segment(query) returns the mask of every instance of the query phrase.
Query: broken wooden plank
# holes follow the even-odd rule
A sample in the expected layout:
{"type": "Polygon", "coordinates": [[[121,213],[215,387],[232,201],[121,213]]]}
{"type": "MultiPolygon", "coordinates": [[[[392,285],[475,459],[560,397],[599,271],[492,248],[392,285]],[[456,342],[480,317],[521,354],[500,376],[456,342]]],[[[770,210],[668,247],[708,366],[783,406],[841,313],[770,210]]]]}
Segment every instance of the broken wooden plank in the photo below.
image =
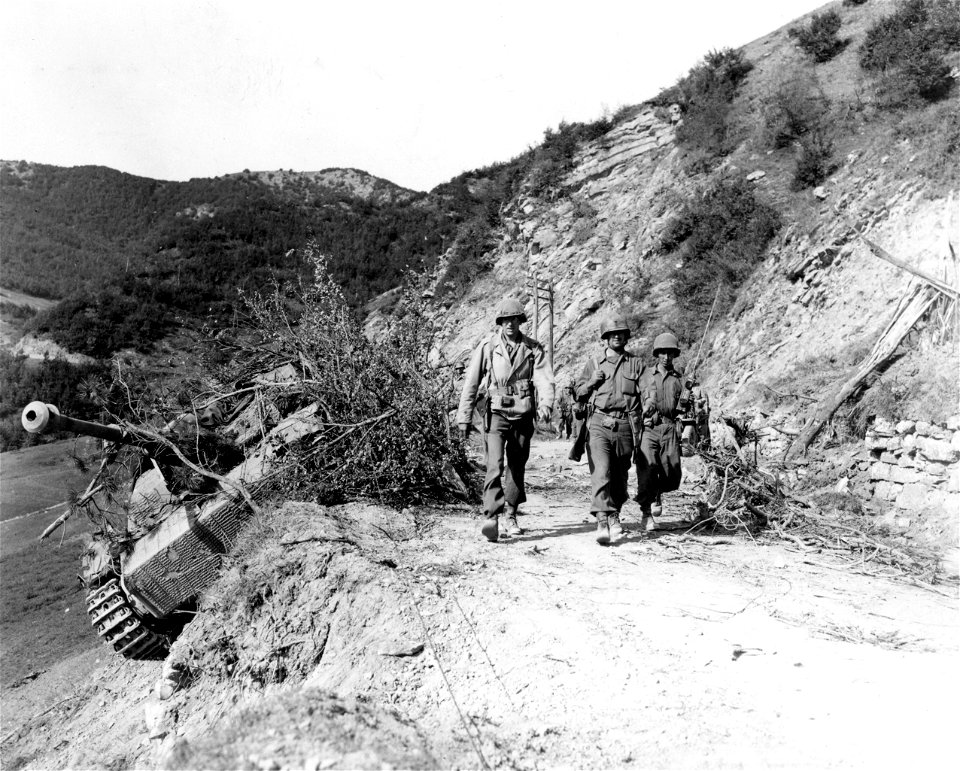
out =
{"type": "Polygon", "coordinates": [[[939,296],[931,287],[917,284],[905,302],[901,302],[887,327],[878,339],[871,353],[858,367],[852,376],[840,384],[833,392],[820,402],[813,416],[806,424],[788,451],[787,459],[794,458],[804,453],[819,432],[845,400],[856,391],[871,373],[892,357],[902,341],[909,333],[917,322],[932,308],[939,296]]]}
{"type": "Polygon", "coordinates": [[[908,272],[924,281],[941,292],[955,299],[960,299],[960,291],[959,291],[945,282],[932,276],[921,270],[912,266],[887,252],[878,245],[866,238],[861,236],[864,242],[876,256],[908,272]]]}

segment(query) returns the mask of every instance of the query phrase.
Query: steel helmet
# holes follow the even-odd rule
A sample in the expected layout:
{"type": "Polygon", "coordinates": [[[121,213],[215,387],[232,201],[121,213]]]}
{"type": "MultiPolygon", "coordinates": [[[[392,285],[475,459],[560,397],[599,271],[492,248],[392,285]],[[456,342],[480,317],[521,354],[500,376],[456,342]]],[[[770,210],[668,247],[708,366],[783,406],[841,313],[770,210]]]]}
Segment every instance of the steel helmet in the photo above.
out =
{"type": "Polygon", "coordinates": [[[679,353],[680,349],[678,338],[673,334],[668,332],[657,336],[654,342],[653,353],[655,355],[661,350],[673,350],[679,353]]]}
{"type": "Polygon", "coordinates": [[[509,298],[505,298],[497,305],[495,323],[500,324],[503,319],[511,317],[519,317],[522,324],[528,320],[523,305],[519,300],[509,298]]]}
{"type": "Polygon", "coordinates": [[[624,317],[614,317],[602,321],[600,327],[600,337],[605,340],[615,332],[625,332],[628,338],[631,334],[631,330],[627,321],[624,317]]]}

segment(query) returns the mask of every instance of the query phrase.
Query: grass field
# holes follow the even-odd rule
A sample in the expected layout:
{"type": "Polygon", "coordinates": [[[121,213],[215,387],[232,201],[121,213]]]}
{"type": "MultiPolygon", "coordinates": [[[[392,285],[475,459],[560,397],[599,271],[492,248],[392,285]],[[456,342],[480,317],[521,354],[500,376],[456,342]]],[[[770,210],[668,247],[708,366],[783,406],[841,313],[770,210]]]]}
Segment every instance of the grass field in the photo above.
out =
{"type": "Polygon", "coordinates": [[[46,508],[67,500],[69,490],[83,491],[89,476],[79,473],[70,458],[70,453],[90,447],[88,443],[95,440],[82,439],[78,440],[67,440],[0,454],[0,519],[4,521],[46,508]]]}
{"type": "Polygon", "coordinates": [[[89,623],[85,610],[83,593],[77,578],[80,552],[88,527],[86,519],[69,520],[66,527],[41,544],[38,535],[64,510],[63,506],[50,507],[65,500],[69,489],[82,490],[87,479],[76,471],[68,457],[76,444],[72,440],[0,454],[0,546],[0,686],[7,686],[30,672],[45,669],[57,661],[100,644],[89,623]]]}

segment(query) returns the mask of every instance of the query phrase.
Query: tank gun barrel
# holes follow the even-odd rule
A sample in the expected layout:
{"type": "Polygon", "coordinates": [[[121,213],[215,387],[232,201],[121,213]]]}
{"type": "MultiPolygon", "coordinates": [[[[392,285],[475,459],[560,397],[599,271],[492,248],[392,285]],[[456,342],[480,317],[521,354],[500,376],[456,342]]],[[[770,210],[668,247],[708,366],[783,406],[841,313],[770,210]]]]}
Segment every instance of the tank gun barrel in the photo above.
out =
{"type": "Polygon", "coordinates": [[[23,427],[28,433],[41,434],[57,431],[66,431],[82,435],[90,436],[113,442],[125,444],[139,444],[138,440],[127,432],[117,426],[101,424],[77,419],[62,415],[54,405],[46,404],[40,401],[34,401],[27,405],[22,412],[21,421],[23,427]]]}

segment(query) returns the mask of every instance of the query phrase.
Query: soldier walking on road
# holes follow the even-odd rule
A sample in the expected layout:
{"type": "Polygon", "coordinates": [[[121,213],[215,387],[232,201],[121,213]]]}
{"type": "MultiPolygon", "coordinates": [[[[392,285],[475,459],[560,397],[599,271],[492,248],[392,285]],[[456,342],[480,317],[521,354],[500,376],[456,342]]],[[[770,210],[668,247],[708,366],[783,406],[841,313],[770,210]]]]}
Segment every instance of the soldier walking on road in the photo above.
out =
{"type": "Polygon", "coordinates": [[[506,298],[497,308],[495,320],[500,329],[475,349],[466,372],[457,415],[457,422],[466,439],[469,435],[472,415],[481,383],[486,386],[488,397],[484,420],[486,469],[483,491],[483,505],[487,517],[480,531],[490,541],[497,541],[501,533],[499,523],[501,512],[505,515],[504,535],[519,535],[523,532],[516,519],[518,508],[525,500],[524,474],[534,428],[534,416],[538,413],[541,420],[549,423],[554,399],[554,375],[540,343],[522,334],[519,326],[527,321],[522,303],[506,298]]]}
{"type": "Polygon", "coordinates": [[[573,416],[572,412],[575,395],[573,384],[564,387],[561,391],[557,401],[558,424],[557,427],[557,437],[569,439],[571,437],[573,424],[573,416]]]}
{"type": "Polygon", "coordinates": [[[589,403],[587,453],[591,476],[592,496],[591,511],[597,518],[597,542],[603,546],[622,538],[620,512],[628,497],[628,478],[635,447],[635,433],[639,428],[641,409],[640,377],[645,370],[640,359],[624,349],[631,334],[625,318],[616,318],[601,324],[601,338],[607,345],[600,361],[591,360],[585,365],[576,388],[578,402],[589,403]]]}
{"type": "Polygon", "coordinates": [[[662,510],[661,495],[679,488],[682,476],[679,440],[676,419],[680,409],[680,398],[684,389],[680,377],[673,364],[680,352],[677,337],[670,333],[662,333],[654,340],[655,367],[645,369],[641,382],[644,405],[642,438],[636,455],[638,486],[637,498],[643,514],[642,527],[651,515],[657,516],[662,510]]]}

